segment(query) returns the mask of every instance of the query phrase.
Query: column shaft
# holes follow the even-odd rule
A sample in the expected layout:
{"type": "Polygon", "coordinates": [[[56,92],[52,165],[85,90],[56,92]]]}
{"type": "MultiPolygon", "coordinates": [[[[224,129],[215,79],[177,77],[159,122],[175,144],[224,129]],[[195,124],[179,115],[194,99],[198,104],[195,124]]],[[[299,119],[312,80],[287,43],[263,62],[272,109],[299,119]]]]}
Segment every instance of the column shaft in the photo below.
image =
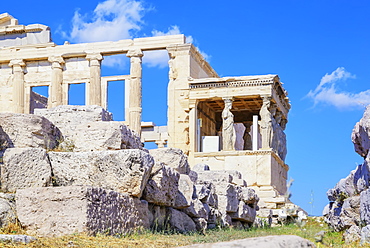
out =
{"type": "Polygon", "coordinates": [[[101,101],[101,61],[103,58],[101,54],[99,53],[89,54],[85,58],[90,61],[90,84],[89,86],[88,99],[87,105],[96,105],[101,106],[103,105],[101,101]]]}
{"type": "Polygon", "coordinates": [[[128,121],[130,129],[136,132],[140,137],[141,133],[141,126],[142,104],[142,58],[143,54],[140,49],[133,49],[128,51],[127,57],[130,57],[130,91],[129,96],[130,94],[129,119],[128,121]]]}
{"type": "Polygon", "coordinates": [[[21,60],[11,60],[9,64],[10,67],[13,67],[13,109],[14,113],[24,113],[29,111],[25,111],[25,98],[24,77],[24,72],[23,68],[26,64],[21,60]]]}
{"type": "Polygon", "coordinates": [[[49,90],[48,107],[48,108],[52,108],[63,104],[63,90],[62,86],[63,80],[63,72],[62,63],[64,63],[64,61],[62,57],[50,57],[49,60],[52,64],[51,82],[49,90]]]}

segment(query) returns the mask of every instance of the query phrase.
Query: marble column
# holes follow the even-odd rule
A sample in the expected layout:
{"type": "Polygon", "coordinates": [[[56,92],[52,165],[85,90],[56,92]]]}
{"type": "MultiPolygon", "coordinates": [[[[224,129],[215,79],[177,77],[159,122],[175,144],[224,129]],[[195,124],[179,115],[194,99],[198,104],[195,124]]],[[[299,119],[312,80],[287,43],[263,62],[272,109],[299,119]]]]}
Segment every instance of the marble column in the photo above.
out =
{"type": "Polygon", "coordinates": [[[231,111],[233,99],[231,98],[223,98],[225,105],[224,109],[222,112],[222,121],[223,119],[222,128],[223,148],[224,151],[231,151],[235,150],[236,134],[234,126],[234,116],[231,111]]]}
{"type": "Polygon", "coordinates": [[[270,111],[271,101],[271,97],[269,96],[262,96],[263,104],[260,111],[261,122],[260,123],[261,132],[262,140],[262,149],[269,149],[271,148],[272,134],[272,116],[270,111]]]}
{"type": "Polygon", "coordinates": [[[142,61],[143,53],[139,48],[135,49],[129,50],[126,56],[130,58],[130,94],[129,119],[128,121],[130,129],[135,131],[140,137],[141,133],[141,126],[142,104],[142,61]]]}
{"type": "Polygon", "coordinates": [[[63,80],[63,69],[62,64],[66,63],[65,62],[61,56],[53,56],[48,59],[50,63],[52,63],[51,84],[50,83],[49,93],[48,104],[48,108],[52,108],[61,105],[63,105],[63,100],[62,102],[63,96],[63,90],[62,86],[63,80]]]}
{"type": "Polygon", "coordinates": [[[103,60],[102,54],[98,53],[90,53],[92,54],[87,54],[86,59],[89,60],[90,64],[90,80],[87,95],[90,96],[86,99],[88,99],[87,105],[95,105],[102,106],[101,97],[101,60],[103,60]]]}
{"type": "Polygon", "coordinates": [[[24,75],[24,67],[27,65],[20,59],[15,59],[10,61],[9,66],[12,67],[13,71],[12,85],[13,87],[13,94],[12,98],[13,104],[13,112],[16,113],[24,113],[30,111],[25,111],[25,96],[24,75]]]}

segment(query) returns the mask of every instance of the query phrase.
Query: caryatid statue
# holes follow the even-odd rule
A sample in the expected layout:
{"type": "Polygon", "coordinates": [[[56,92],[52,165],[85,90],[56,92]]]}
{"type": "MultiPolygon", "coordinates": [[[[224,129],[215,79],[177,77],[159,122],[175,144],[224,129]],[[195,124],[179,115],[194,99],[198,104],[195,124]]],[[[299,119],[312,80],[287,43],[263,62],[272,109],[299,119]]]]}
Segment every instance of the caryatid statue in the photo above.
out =
{"type": "Polygon", "coordinates": [[[223,118],[222,130],[223,146],[223,150],[228,151],[235,150],[236,134],[234,126],[234,116],[231,111],[232,107],[232,98],[224,98],[224,100],[225,106],[223,111],[222,112],[222,120],[223,118]]]}
{"type": "Polygon", "coordinates": [[[271,101],[271,97],[265,96],[262,97],[263,101],[263,104],[261,108],[260,113],[261,120],[260,125],[262,140],[262,149],[267,149],[271,148],[272,134],[272,115],[270,111],[271,101]]]}

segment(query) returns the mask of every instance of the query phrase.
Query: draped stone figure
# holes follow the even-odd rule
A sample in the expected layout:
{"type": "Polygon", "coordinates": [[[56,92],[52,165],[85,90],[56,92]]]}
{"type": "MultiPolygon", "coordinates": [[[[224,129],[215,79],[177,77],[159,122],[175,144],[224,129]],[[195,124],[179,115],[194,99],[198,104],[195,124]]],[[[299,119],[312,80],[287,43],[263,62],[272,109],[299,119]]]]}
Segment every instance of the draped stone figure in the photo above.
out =
{"type": "Polygon", "coordinates": [[[252,138],[250,134],[251,128],[251,123],[250,123],[246,122],[248,123],[243,123],[245,127],[245,131],[243,137],[244,142],[244,146],[243,150],[252,150],[252,138]]]}
{"type": "Polygon", "coordinates": [[[267,149],[271,148],[272,134],[272,117],[271,113],[269,109],[271,105],[271,97],[263,97],[263,104],[260,111],[261,120],[260,125],[262,140],[262,149],[267,149]]]}
{"type": "Polygon", "coordinates": [[[224,100],[225,106],[223,111],[222,114],[223,123],[222,128],[223,148],[226,151],[235,150],[235,146],[236,136],[234,126],[234,116],[231,111],[232,105],[232,99],[228,98],[224,100]]]}

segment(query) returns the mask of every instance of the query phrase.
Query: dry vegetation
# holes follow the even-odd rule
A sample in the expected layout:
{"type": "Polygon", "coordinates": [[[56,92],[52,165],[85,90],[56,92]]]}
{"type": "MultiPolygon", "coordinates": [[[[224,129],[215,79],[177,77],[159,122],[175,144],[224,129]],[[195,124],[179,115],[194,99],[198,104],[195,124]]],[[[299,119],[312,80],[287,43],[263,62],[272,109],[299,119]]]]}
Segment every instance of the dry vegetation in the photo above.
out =
{"type": "MultiPolygon", "coordinates": [[[[142,248],[147,247],[172,247],[188,245],[198,243],[207,243],[224,241],[254,237],[272,235],[297,235],[315,242],[315,234],[321,231],[328,231],[325,235],[322,243],[316,243],[317,247],[359,247],[360,243],[345,244],[342,240],[341,233],[331,232],[321,221],[314,218],[310,218],[304,227],[300,228],[293,224],[280,227],[243,230],[232,229],[208,230],[204,236],[198,233],[186,234],[172,234],[157,232],[156,233],[148,232],[140,234],[133,234],[122,237],[114,237],[101,234],[94,237],[81,234],[71,235],[55,238],[40,238],[36,241],[26,245],[21,244],[3,243],[0,242],[0,247],[53,247],[51,248],[67,247],[138,247],[142,248]]],[[[1,233],[14,234],[27,234],[18,225],[14,224],[0,230],[1,233]]],[[[364,247],[370,247],[370,245],[365,245],[364,247]]]]}

